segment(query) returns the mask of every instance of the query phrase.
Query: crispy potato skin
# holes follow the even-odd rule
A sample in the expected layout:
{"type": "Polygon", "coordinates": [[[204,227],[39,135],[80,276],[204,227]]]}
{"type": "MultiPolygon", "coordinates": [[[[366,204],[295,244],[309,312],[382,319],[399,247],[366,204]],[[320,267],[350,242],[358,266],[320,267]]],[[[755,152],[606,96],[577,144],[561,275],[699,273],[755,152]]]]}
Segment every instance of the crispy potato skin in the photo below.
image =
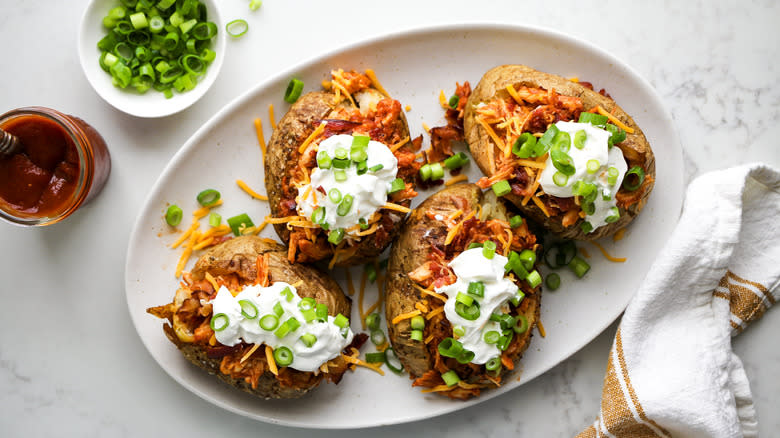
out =
{"type": "MultiPolygon", "coordinates": [[[[485,175],[492,176],[495,172],[494,145],[484,128],[475,120],[476,113],[475,108],[479,103],[487,102],[494,98],[507,96],[506,85],[536,87],[548,90],[553,89],[559,94],[581,98],[586,110],[599,105],[635,131],[632,135],[627,133],[626,139],[618,145],[626,158],[629,168],[634,165],[642,166],[648,176],[655,177],[655,159],[649,144],[641,129],[630,116],[611,99],[581,85],[559,76],[538,71],[523,65],[501,65],[486,72],[472,93],[466,106],[464,117],[464,133],[474,160],[485,175]]],[[[641,200],[630,206],[628,210],[620,209],[620,219],[614,223],[605,225],[588,234],[582,232],[579,225],[582,220],[568,227],[564,227],[561,222],[562,216],[548,218],[534,203],[530,202],[523,206],[521,197],[510,193],[506,198],[519,208],[523,214],[542,224],[545,228],[563,238],[583,240],[593,240],[612,235],[618,230],[626,226],[638,215],[645,203],[652,189],[651,184],[644,192],[641,200]]]]}
{"type": "MultiPolygon", "coordinates": [[[[342,291],[338,283],[320,270],[306,265],[290,263],[286,257],[287,252],[284,246],[256,236],[242,236],[227,241],[209,250],[200,257],[191,273],[194,280],[203,279],[207,272],[215,276],[220,275],[236,274],[244,282],[253,282],[257,275],[256,260],[259,255],[268,254],[269,278],[271,282],[282,281],[292,284],[304,280],[297,290],[300,297],[312,297],[319,303],[328,304],[329,314],[334,315],[340,314],[351,315],[351,301],[342,291]]],[[[265,398],[287,399],[300,397],[319,385],[324,378],[323,374],[306,373],[291,369],[287,371],[298,375],[294,379],[297,385],[293,387],[280,385],[279,380],[268,370],[259,379],[256,389],[243,379],[237,379],[219,372],[221,359],[209,357],[206,350],[201,345],[181,342],[169,325],[164,325],[166,336],[177,346],[189,361],[225,382],[248,393],[265,398]]],[[[254,355],[263,356],[264,352],[262,346],[254,355]]]]}
{"type": "MultiPolygon", "coordinates": [[[[335,94],[331,92],[319,91],[305,94],[292,106],[279,122],[269,141],[264,162],[265,172],[265,181],[271,212],[274,217],[279,217],[281,210],[280,202],[284,199],[283,186],[286,177],[291,174],[291,169],[297,164],[298,148],[319,124],[320,120],[329,118],[330,113],[340,107],[353,107],[349,101],[335,102],[335,94]]],[[[398,224],[403,221],[405,215],[396,211],[384,210],[382,215],[387,215],[393,225],[389,231],[389,237],[386,243],[377,244],[375,234],[363,237],[358,244],[357,250],[349,257],[336,262],[335,266],[350,266],[364,263],[379,256],[394,239],[398,232],[398,224]]],[[[274,227],[282,242],[289,243],[291,233],[284,224],[274,224],[274,227]]],[[[409,135],[408,123],[402,110],[399,123],[395,128],[403,137],[409,135]]],[[[382,96],[377,90],[369,89],[364,91],[371,94],[374,101],[382,96]]],[[[411,203],[407,200],[401,204],[407,206],[411,203]]],[[[406,183],[413,182],[410,177],[406,183]]]]}
{"type": "MultiPolygon", "coordinates": [[[[391,251],[385,288],[386,292],[386,317],[389,338],[398,357],[412,377],[418,377],[434,367],[434,358],[428,350],[426,344],[411,339],[411,325],[408,319],[395,324],[391,322],[396,316],[413,311],[416,303],[426,298],[430,301],[436,298],[425,297],[413,286],[413,282],[407,274],[427,261],[432,245],[439,245],[443,247],[447,234],[446,226],[442,223],[428,218],[424,213],[433,207],[444,215],[457,211],[458,207],[454,201],[455,197],[467,200],[470,205],[483,204],[487,202],[480,188],[473,184],[456,184],[433,194],[412,211],[391,251]]],[[[517,338],[520,346],[512,357],[513,362],[517,363],[530,343],[532,332],[539,318],[540,306],[540,293],[525,298],[530,304],[524,313],[529,323],[529,329],[517,338]]],[[[506,218],[504,209],[499,200],[492,208],[497,212],[489,218],[506,218]]]]}

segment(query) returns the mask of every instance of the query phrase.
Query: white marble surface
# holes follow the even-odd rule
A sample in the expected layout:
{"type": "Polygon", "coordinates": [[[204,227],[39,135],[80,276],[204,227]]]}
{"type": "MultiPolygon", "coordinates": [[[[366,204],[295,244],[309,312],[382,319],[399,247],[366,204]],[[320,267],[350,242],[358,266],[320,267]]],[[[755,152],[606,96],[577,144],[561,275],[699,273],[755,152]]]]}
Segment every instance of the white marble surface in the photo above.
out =
{"type": "MultiPolygon", "coordinates": [[[[149,188],[180,145],[217,110],[265,77],[317,54],[366,37],[425,25],[476,21],[540,25],[555,28],[595,44],[621,58],[645,77],[668,103],[684,147],[687,180],[705,171],[756,160],[780,167],[780,150],[775,142],[780,132],[780,90],[775,83],[780,74],[780,5],[773,1],[653,2],[581,1],[564,6],[557,2],[492,2],[490,8],[478,8],[488,2],[458,1],[339,2],[267,0],[259,11],[249,12],[246,0],[221,0],[222,10],[226,18],[246,18],[251,30],[240,40],[230,41],[221,77],[204,98],[184,113],[159,120],[137,119],[114,110],[91,90],[78,64],[75,39],[85,1],[1,0],[0,31],[4,45],[0,84],[0,111],[28,105],[50,106],[86,119],[103,134],[110,146],[114,168],[102,195],[64,223],[45,229],[23,229],[0,223],[0,245],[3,250],[0,293],[0,436],[347,436],[502,436],[570,437],[593,421],[598,410],[602,380],[615,324],[579,352],[544,375],[514,391],[458,413],[423,422],[360,431],[322,432],[273,426],[240,417],[205,402],[171,380],[150,357],[135,332],[126,310],[123,273],[129,231],[149,188]],[[368,19],[357,19],[352,9],[367,10],[368,19]]],[[[780,331],[780,317],[772,311],[733,341],[751,380],[762,436],[773,436],[780,427],[776,406],[780,392],[780,355],[774,335],[780,331]]]]}

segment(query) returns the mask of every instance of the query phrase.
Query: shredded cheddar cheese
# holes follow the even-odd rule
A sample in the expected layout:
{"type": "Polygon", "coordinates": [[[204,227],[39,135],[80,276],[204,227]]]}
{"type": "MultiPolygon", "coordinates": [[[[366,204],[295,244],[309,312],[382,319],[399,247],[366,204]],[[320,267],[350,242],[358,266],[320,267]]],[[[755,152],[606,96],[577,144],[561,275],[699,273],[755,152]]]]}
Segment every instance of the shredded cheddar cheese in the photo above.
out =
{"type": "Polygon", "coordinates": [[[430,133],[430,128],[424,121],[422,124],[423,129],[428,133],[430,133]]]}
{"type": "Polygon", "coordinates": [[[568,78],[568,80],[575,83],[579,83],[579,78],[575,76],[573,77],[568,78]]]}
{"type": "Polygon", "coordinates": [[[404,145],[410,140],[410,136],[406,136],[396,144],[390,146],[391,153],[392,152],[394,152],[404,145]]]}
{"type": "Polygon", "coordinates": [[[411,110],[411,106],[407,104],[404,109],[405,109],[406,112],[410,112],[411,110]]]}
{"type": "Polygon", "coordinates": [[[192,233],[200,227],[200,223],[196,221],[191,224],[191,225],[175,242],[171,244],[171,249],[175,249],[188,239],[192,233]]]}
{"type": "Polygon", "coordinates": [[[381,208],[398,211],[404,213],[408,213],[412,210],[409,208],[404,206],[389,202],[386,202],[381,208]]]}
{"type": "Polygon", "coordinates": [[[439,102],[442,108],[446,110],[450,108],[449,107],[447,99],[444,90],[440,90],[439,97],[439,102]]]}
{"type": "Polygon", "coordinates": [[[598,243],[594,241],[589,242],[591,243],[599,249],[602,253],[606,259],[612,262],[622,263],[628,260],[624,257],[615,257],[611,255],[607,252],[605,248],[598,243]]]}
{"type": "Polygon", "coordinates": [[[274,108],[273,104],[269,104],[268,110],[270,123],[273,129],[276,129],[276,125],[274,113],[274,108]]]}
{"type": "Polygon", "coordinates": [[[184,268],[190,257],[192,253],[195,242],[201,233],[193,231],[190,235],[185,248],[178,262],[175,273],[175,278],[180,278],[184,268]]]}
{"type": "Polygon", "coordinates": [[[439,307],[433,310],[426,315],[426,320],[429,320],[436,316],[444,311],[444,307],[442,306],[443,307],[439,307]]]}
{"type": "Polygon", "coordinates": [[[302,216],[289,216],[277,218],[275,218],[269,215],[265,217],[265,222],[273,224],[280,224],[290,222],[292,221],[305,220],[306,218],[302,216]]]}
{"type": "Polygon", "coordinates": [[[542,338],[546,337],[546,333],[543,325],[540,319],[537,322],[537,328],[539,333],[542,338]]]}
{"type": "Polygon", "coordinates": [[[386,91],[379,81],[373,69],[366,69],[365,72],[366,76],[371,80],[373,87],[385,96],[390,97],[389,93],[386,91]]]}
{"type": "Polygon", "coordinates": [[[397,324],[402,321],[413,317],[421,314],[420,310],[415,310],[413,311],[398,315],[392,319],[392,324],[397,324]]]}
{"type": "Polygon", "coordinates": [[[269,366],[269,370],[276,376],[278,376],[278,369],[275,360],[273,356],[273,349],[270,345],[266,345],[265,352],[266,358],[269,366]]]}
{"type": "Polygon", "coordinates": [[[547,217],[550,217],[550,215],[542,201],[536,196],[535,195],[531,197],[533,201],[542,211],[547,217]]]}
{"type": "Polygon", "coordinates": [[[204,248],[209,246],[214,243],[214,237],[211,237],[204,240],[200,240],[193,248],[193,250],[200,250],[204,248]]]}
{"type": "Polygon", "coordinates": [[[218,291],[219,290],[219,286],[214,277],[208,272],[206,272],[205,277],[206,280],[211,284],[214,289],[214,291],[218,291]]]}
{"type": "Polygon", "coordinates": [[[416,302],[414,307],[422,313],[428,313],[428,308],[423,304],[419,302],[416,302]]]}
{"type": "Polygon", "coordinates": [[[507,92],[508,92],[513,99],[520,105],[524,105],[524,103],[522,99],[517,93],[512,84],[508,84],[506,87],[507,92]]]}
{"type": "Polygon", "coordinates": [[[624,238],[626,232],[626,228],[621,228],[615,233],[612,240],[616,242],[624,238]]]}
{"type": "Polygon", "coordinates": [[[506,155],[507,150],[506,146],[503,141],[499,138],[495,132],[490,126],[484,119],[480,117],[476,117],[478,122],[485,130],[494,142],[495,145],[506,155]]]}
{"type": "Polygon", "coordinates": [[[260,118],[255,118],[254,123],[256,134],[261,150],[263,161],[266,153],[266,144],[264,139],[264,135],[262,126],[262,122],[260,118]]]}
{"type": "Polygon", "coordinates": [[[304,152],[314,138],[315,138],[323,132],[327,123],[323,121],[315,129],[306,139],[299,148],[298,152],[301,154],[304,152]]]}
{"type": "Polygon", "coordinates": [[[425,338],[424,342],[425,344],[429,344],[434,338],[434,335],[432,334],[425,338]]]}
{"type": "Polygon", "coordinates": [[[208,206],[204,206],[193,212],[193,217],[197,220],[198,220],[208,215],[211,209],[216,207],[222,205],[224,201],[220,199],[213,204],[208,206]]]}
{"type": "Polygon", "coordinates": [[[236,179],[236,184],[243,190],[252,197],[256,199],[267,201],[268,197],[264,195],[258,193],[249,187],[243,180],[239,179],[236,179]]]}
{"type": "Polygon", "coordinates": [[[342,356],[346,362],[359,366],[365,367],[374,371],[378,373],[384,377],[384,372],[380,369],[381,365],[380,363],[374,364],[370,364],[357,358],[350,356],[342,354],[342,356]]]}
{"type": "Polygon", "coordinates": [[[243,363],[259,348],[261,344],[254,344],[250,350],[241,358],[239,363],[243,363]]]}
{"type": "Polygon", "coordinates": [[[525,167],[529,167],[538,169],[542,169],[546,168],[546,163],[542,162],[538,162],[533,160],[521,159],[515,161],[517,164],[525,167]]]}
{"type": "Polygon", "coordinates": [[[590,254],[589,253],[585,248],[581,247],[579,247],[578,250],[585,258],[590,258],[590,254]]]}
{"type": "Polygon", "coordinates": [[[605,116],[612,122],[617,126],[624,130],[627,133],[632,134],[635,132],[634,129],[629,127],[599,105],[595,108],[599,113],[605,116]]]}
{"type": "Polygon", "coordinates": [[[444,183],[445,186],[449,186],[458,183],[458,182],[467,181],[468,178],[466,174],[461,173],[461,174],[451,178],[444,183]]]}

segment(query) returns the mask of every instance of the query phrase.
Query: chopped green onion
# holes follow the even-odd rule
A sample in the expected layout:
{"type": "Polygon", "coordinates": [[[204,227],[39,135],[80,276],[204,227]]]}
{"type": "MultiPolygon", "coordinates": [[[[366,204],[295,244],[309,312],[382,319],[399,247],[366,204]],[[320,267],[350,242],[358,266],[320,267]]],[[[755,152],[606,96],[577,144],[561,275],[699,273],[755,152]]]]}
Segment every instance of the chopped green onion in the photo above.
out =
{"type": "Polygon", "coordinates": [[[361,175],[365,174],[368,170],[367,161],[361,161],[356,164],[356,174],[361,175]]]}
{"type": "Polygon", "coordinates": [[[536,262],[536,254],[533,250],[525,249],[519,253],[520,260],[523,265],[523,267],[530,271],[533,267],[536,262]]]}
{"type": "Polygon", "coordinates": [[[578,256],[575,256],[572,260],[568,265],[570,269],[574,272],[577,277],[581,278],[590,270],[590,266],[585,260],[578,256]]]}
{"type": "Polygon", "coordinates": [[[331,202],[335,204],[338,204],[342,199],[342,195],[338,188],[334,187],[328,191],[328,197],[331,202]]]}
{"type": "Polygon", "coordinates": [[[603,220],[607,223],[613,223],[617,221],[620,217],[619,209],[616,207],[612,207],[610,210],[610,214],[603,220]]]}
{"type": "Polygon", "coordinates": [[[547,248],[544,254],[545,263],[551,268],[556,269],[560,267],[565,266],[575,257],[577,250],[575,244],[571,241],[565,241],[556,245],[552,245],[547,248]]]}
{"type": "Polygon", "coordinates": [[[546,276],[545,283],[548,289],[553,290],[557,290],[560,286],[561,280],[559,274],[555,273],[551,273],[546,276]]]}
{"type": "Polygon", "coordinates": [[[331,244],[338,245],[343,239],[345,234],[345,230],[343,228],[339,228],[330,232],[328,236],[328,240],[331,244]]]}
{"type": "Polygon", "coordinates": [[[197,24],[197,20],[195,19],[190,19],[180,24],[179,27],[182,33],[182,34],[186,34],[197,24]]]}
{"type": "Polygon", "coordinates": [[[512,228],[516,228],[522,225],[523,221],[522,217],[520,215],[516,215],[512,217],[511,217],[509,221],[510,227],[512,228]]]}
{"type": "Polygon", "coordinates": [[[454,370],[450,370],[440,375],[442,378],[446,386],[450,387],[456,385],[460,380],[460,379],[457,374],[454,370]]]}
{"type": "Polygon", "coordinates": [[[319,225],[322,225],[325,220],[326,216],[326,208],[323,206],[319,206],[312,212],[311,219],[312,222],[319,225]]]}
{"type": "Polygon", "coordinates": [[[545,153],[552,147],[555,136],[560,132],[556,125],[552,124],[554,125],[550,125],[543,135],[537,140],[537,144],[534,150],[534,156],[541,156],[545,153]]]}
{"type": "Polygon", "coordinates": [[[316,306],[316,315],[317,319],[321,322],[323,322],[327,321],[328,313],[328,308],[326,304],[322,303],[317,303],[316,306]]]}
{"type": "Polygon", "coordinates": [[[463,318],[469,321],[473,321],[477,319],[480,315],[480,310],[479,303],[475,300],[472,304],[466,305],[462,302],[457,302],[455,308],[457,314],[463,318]]]}
{"type": "Polygon", "coordinates": [[[396,179],[392,181],[388,194],[396,193],[397,192],[402,190],[406,188],[406,185],[404,180],[400,178],[396,178],[396,179]]]}
{"type": "Polygon", "coordinates": [[[494,183],[491,187],[495,195],[499,197],[505,196],[511,192],[511,186],[507,180],[501,180],[494,183]]]}
{"type": "Polygon", "coordinates": [[[437,348],[440,355],[446,357],[454,358],[458,356],[463,350],[463,346],[461,342],[451,337],[449,337],[444,339],[438,344],[437,348]]]}
{"type": "Polygon", "coordinates": [[[606,188],[602,189],[602,200],[607,201],[611,200],[611,190],[610,190],[606,188]]]}
{"type": "Polygon", "coordinates": [[[386,356],[384,352],[379,351],[379,352],[366,353],[365,358],[366,362],[369,363],[384,363],[386,359],[386,356]]]}
{"type": "Polygon", "coordinates": [[[430,172],[431,170],[430,180],[435,181],[443,178],[444,176],[444,171],[442,167],[441,163],[433,163],[431,164],[430,165],[430,172]]]}
{"type": "Polygon", "coordinates": [[[593,231],[594,228],[593,225],[589,222],[586,221],[582,223],[581,222],[580,227],[584,234],[585,233],[587,234],[593,231]]]}
{"type": "Polygon", "coordinates": [[[485,368],[489,371],[495,371],[500,370],[501,366],[501,361],[499,357],[495,356],[488,360],[485,364],[485,368]]]}
{"type": "Polygon", "coordinates": [[[512,305],[516,307],[521,303],[525,296],[525,295],[522,291],[518,289],[514,296],[509,300],[512,305]]]}
{"type": "Polygon", "coordinates": [[[182,220],[183,212],[181,208],[174,204],[172,204],[167,208],[165,218],[167,224],[174,227],[180,224],[181,220],[182,220]]]}
{"type": "Polygon", "coordinates": [[[125,88],[129,85],[132,78],[132,70],[120,61],[111,66],[109,70],[112,76],[112,82],[117,86],[121,88],[125,88]]]}
{"type": "MultiPolygon", "coordinates": [[[[240,19],[236,19],[231,21],[226,24],[226,32],[232,37],[237,38],[243,36],[248,30],[248,24],[246,20],[240,19]]],[[[297,98],[292,100],[291,102],[286,98],[287,94],[285,94],[285,101],[291,103],[298,99],[297,98]]]]}
{"type": "Polygon", "coordinates": [[[273,350],[273,356],[275,361],[277,365],[284,367],[290,365],[293,361],[293,353],[289,348],[284,346],[280,346],[273,350]]]}
{"type": "Polygon", "coordinates": [[[344,216],[348,214],[352,207],[353,202],[354,198],[351,194],[346,194],[348,195],[344,195],[343,199],[338,206],[337,213],[338,216],[344,216]]]}
{"type": "Polygon", "coordinates": [[[513,337],[513,333],[510,329],[508,336],[507,334],[503,335],[500,337],[498,342],[497,343],[497,347],[502,351],[506,351],[508,348],[510,343],[511,343],[513,337]]]}
{"type": "Polygon", "coordinates": [[[379,346],[384,344],[386,342],[386,338],[384,333],[382,330],[376,329],[378,330],[372,330],[370,333],[370,337],[371,341],[375,346],[379,346]]]}
{"type": "Polygon", "coordinates": [[[421,330],[411,330],[410,335],[410,339],[414,341],[422,341],[423,337],[423,334],[421,330]]]}
{"type": "Polygon", "coordinates": [[[403,373],[404,369],[403,365],[398,358],[393,348],[389,348],[385,350],[385,363],[390,370],[397,374],[403,373]]]}
{"type": "Polygon", "coordinates": [[[303,344],[307,347],[311,348],[316,342],[318,338],[314,335],[310,333],[305,333],[299,338],[303,344]]]}
{"type": "Polygon", "coordinates": [[[425,321],[424,317],[420,315],[417,315],[411,318],[411,328],[414,330],[423,330],[425,326],[425,321]]]}
{"type": "Polygon", "coordinates": [[[245,318],[249,319],[253,319],[257,318],[259,313],[258,309],[255,304],[251,301],[246,299],[238,300],[238,303],[241,309],[241,313],[245,318]]]}
{"type": "Polygon", "coordinates": [[[470,306],[474,303],[474,298],[468,295],[461,292],[458,292],[456,296],[456,301],[465,305],[466,306],[470,306]]]}
{"type": "Polygon", "coordinates": [[[297,101],[301,94],[304,86],[304,82],[296,78],[292,78],[289,82],[286,88],[284,95],[284,101],[288,103],[293,103],[297,101]]]}
{"type": "Polygon", "coordinates": [[[642,167],[638,166],[633,166],[625,175],[622,185],[623,188],[629,191],[634,191],[638,189],[642,184],[645,178],[645,173],[642,167]]]}
{"type": "Polygon", "coordinates": [[[484,290],[485,288],[484,283],[478,281],[474,282],[471,282],[468,284],[467,293],[474,296],[479,297],[484,297],[484,290]]]}
{"type": "Polygon", "coordinates": [[[557,149],[563,152],[569,152],[571,145],[571,138],[568,132],[561,131],[555,136],[553,140],[553,144],[552,148],[557,149]]]}
{"type": "Polygon", "coordinates": [[[568,183],[569,176],[559,171],[556,171],[553,176],[553,181],[556,186],[563,187],[568,183]]]}
{"type": "Polygon", "coordinates": [[[370,137],[369,136],[361,135],[353,135],[352,143],[351,144],[351,148],[356,148],[365,149],[368,145],[370,141],[370,137]]]}
{"type": "Polygon", "coordinates": [[[315,320],[316,318],[316,312],[314,308],[309,308],[311,309],[301,310],[301,313],[307,323],[309,323],[315,320]]]}
{"type": "Polygon", "coordinates": [[[381,317],[378,313],[372,313],[368,315],[367,315],[365,319],[366,326],[371,330],[378,330],[380,325],[380,321],[381,317]]]}
{"type": "Polygon", "coordinates": [[[313,297],[305,297],[301,299],[301,300],[298,304],[299,309],[302,310],[310,310],[315,308],[317,303],[316,302],[313,297]]]}
{"type": "Polygon", "coordinates": [[[373,172],[377,172],[383,169],[384,167],[382,163],[378,164],[368,169],[373,172]]]}
{"type": "Polygon", "coordinates": [[[462,326],[458,325],[453,328],[453,335],[457,337],[461,337],[465,335],[465,328],[462,326]]]}
{"type": "Polygon", "coordinates": [[[514,251],[510,251],[509,255],[508,260],[504,267],[505,271],[509,271],[514,272],[518,279],[524,279],[529,275],[523,264],[518,253],[514,251]]]}
{"type": "Polygon", "coordinates": [[[585,147],[585,143],[587,139],[587,134],[584,130],[580,130],[575,133],[573,143],[576,148],[581,150],[585,147]]]}
{"type": "Polygon", "coordinates": [[[221,331],[225,329],[229,326],[230,321],[228,316],[224,313],[220,313],[213,315],[210,322],[210,326],[213,331],[217,332],[221,331]]]}
{"type": "Polygon", "coordinates": [[[529,324],[527,319],[526,316],[521,314],[517,316],[516,321],[517,321],[516,325],[514,325],[513,329],[515,333],[520,334],[524,333],[528,328],[529,324]]]}
{"type": "Polygon", "coordinates": [[[460,99],[461,98],[457,95],[453,95],[449,98],[448,103],[449,107],[453,109],[457,109],[460,99]]]}
{"type": "Polygon", "coordinates": [[[212,189],[208,189],[200,192],[197,196],[197,200],[200,205],[207,207],[212,206],[220,200],[221,196],[220,192],[216,190],[212,189]]]}
{"type": "Polygon", "coordinates": [[[342,314],[340,312],[335,318],[333,322],[337,327],[342,328],[346,328],[349,324],[349,319],[342,314]]]}
{"type": "Polygon", "coordinates": [[[218,227],[221,223],[222,219],[221,215],[215,212],[211,212],[209,215],[209,225],[212,227],[218,227]]]}
{"type": "Polygon", "coordinates": [[[280,292],[280,296],[285,297],[286,302],[291,302],[293,299],[293,293],[290,288],[291,287],[286,287],[280,292]]]}
{"type": "Polygon", "coordinates": [[[519,136],[512,146],[512,152],[520,158],[527,158],[531,157],[535,155],[535,151],[537,147],[537,138],[530,133],[526,132],[519,136]]]}
{"type": "Polygon", "coordinates": [[[134,29],[142,29],[148,27],[148,22],[146,16],[144,12],[138,12],[129,16],[130,21],[134,29]]]}
{"type": "Polygon", "coordinates": [[[583,212],[587,215],[593,215],[595,212],[595,206],[594,202],[593,202],[585,200],[581,203],[581,208],[583,212]]]}
{"type": "Polygon", "coordinates": [[[280,302],[276,302],[274,306],[273,307],[273,311],[276,316],[280,318],[284,314],[284,310],[280,302]]]}
{"type": "Polygon", "coordinates": [[[605,126],[606,130],[611,133],[608,142],[610,147],[615,144],[620,143],[626,139],[626,132],[619,127],[608,122],[605,126]]]}
{"type": "Polygon", "coordinates": [[[573,175],[575,173],[576,169],[573,163],[573,160],[571,156],[562,150],[557,148],[555,148],[550,150],[550,156],[553,164],[556,169],[562,173],[569,176],[573,175]]]}
{"type": "MultiPolygon", "coordinates": [[[[346,171],[345,171],[341,169],[335,169],[333,172],[335,181],[340,182],[344,182],[346,181],[348,177],[347,176],[346,171]]],[[[334,164],[340,160],[333,160],[334,164]]]]}
{"type": "Polygon", "coordinates": [[[240,236],[242,231],[247,228],[255,226],[246,213],[244,213],[227,219],[227,222],[230,227],[235,236],[240,236]]]}
{"type": "Polygon", "coordinates": [[[595,126],[603,128],[606,124],[608,120],[608,117],[603,115],[587,112],[581,112],[579,119],[579,123],[589,123],[595,126]]]}
{"type": "Polygon", "coordinates": [[[419,175],[422,181],[427,181],[431,179],[431,175],[432,173],[430,164],[424,164],[419,170],[419,175]]]}
{"type": "Polygon", "coordinates": [[[537,270],[533,270],[535,271],[530,272],[526,280],[531,287],[534,288],[541,284],[542,280],[541,276],[537,270]]]}
{"type": "Polygon", "coordinates": [[[589,174],[594,174],[600,168],[600,164],[598,160],[594,159],[591,159],[587,161],[586,165],[586,169],[589,174]]]}
{"type": "Polygon", "coordinates": [[[501,335],[498,331],[491,330],[486,332],[485,333],[483,337],[484,341],[489,344],[493,344],[497,343],[501,335]]]}
{"type": "Polygon", "coordinates": [[[277,328],[278,324],[279,324],[279,320],[277,316],[272,314],[267,314],[260,318],[259,322],[259,326],[263,329],[267,331],[271,331],[277,328]]]}
{"type": "Polygon", "coordinates": [[[282,339],[292,331],[286,322],[285,323],[281,323],[275,331],[274,334],[278,339],[282,339]]]}
{"type": "Polygon", "coordinates": [[[617,179],[619,175],[619,170],[615,167],[609,167],[607,172],[608,178],[608,184],[611,185],[615,185],[617,181],[617,179]]]}
{"type": "Polygon", "coordinates": [[[471,242],[467,247],[467,249],[480,248],[482,247],[482,243],[476,242],[471,242]]]}
{"type": "Polygon", "coordinates": [[[495,242],[489,240],[484,242],[483,243],[483,249],[482,253],[485,258],[490,260],[493,259],[493,258],[495,254],[496,246],[495,242]]]}
{"type": "Polygon", "coordinates": [[[450,170],[454,170],[462,167],[469,162],[468,156],[463,152],[459,152],[459,153],[449,157],[445,159],[443,163],[446,168],[450,170]]]}
{"type": "Polygon", "coordinates": [[[364,266],[367,275],[367,279],[372,283],[376,280],[377,276],[377,273],[376,268],[373,263],[369,263],[364,266]]]}
{"type": "Polygon", "coordinates": [[[334,152],[334,156],[338,159],[345,159],[348,157],[349,151],[346,149],[341,147],[337,147],[334,152]]]}
{"type": "Polygon", "coordinates": [[[466,364],[471,362],[474,358],[476,354],[472,351],[464,349],[456,358],[457,361],[462,364],[466,364]]]}

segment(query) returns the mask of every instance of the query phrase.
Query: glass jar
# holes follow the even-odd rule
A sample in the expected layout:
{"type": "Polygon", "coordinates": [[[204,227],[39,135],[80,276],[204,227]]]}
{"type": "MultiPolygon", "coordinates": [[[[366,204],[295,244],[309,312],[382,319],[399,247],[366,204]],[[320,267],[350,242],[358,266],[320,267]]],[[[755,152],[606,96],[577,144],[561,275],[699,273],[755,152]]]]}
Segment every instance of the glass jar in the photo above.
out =
{"type": "Polygon", "coordinates": [[[104,186],[111,169],[110,156],[104,139],[94,128],[80,118],[42,107],[26,107],[9,111],[0,117],[0,128],[16,136],[22,145],[22,150],[9,156],[0,156],[0,218],[14,224],[25,226],[46,226],[62,221],[96,196],[104,186]]]}

